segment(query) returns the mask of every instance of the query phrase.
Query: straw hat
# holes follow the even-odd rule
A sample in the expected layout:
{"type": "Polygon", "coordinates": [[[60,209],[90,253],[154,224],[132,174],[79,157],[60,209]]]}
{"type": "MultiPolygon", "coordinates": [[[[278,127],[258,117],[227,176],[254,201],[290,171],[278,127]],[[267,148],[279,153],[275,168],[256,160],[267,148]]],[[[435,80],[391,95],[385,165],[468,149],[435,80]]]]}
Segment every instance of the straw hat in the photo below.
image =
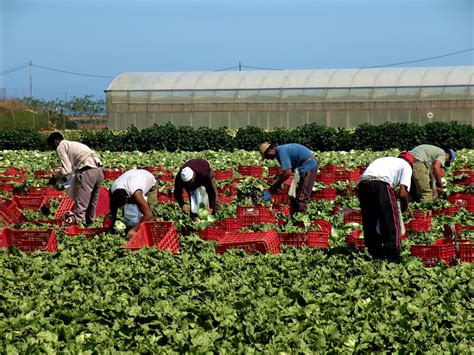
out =
{"type": "Polygon", "coordinates": [[[265,153],[270,146],[270,143],[266,142],[264,143],[262,143],[259,148],[259,151],[262,157],[262,159],[265,159],[265,153]]]}

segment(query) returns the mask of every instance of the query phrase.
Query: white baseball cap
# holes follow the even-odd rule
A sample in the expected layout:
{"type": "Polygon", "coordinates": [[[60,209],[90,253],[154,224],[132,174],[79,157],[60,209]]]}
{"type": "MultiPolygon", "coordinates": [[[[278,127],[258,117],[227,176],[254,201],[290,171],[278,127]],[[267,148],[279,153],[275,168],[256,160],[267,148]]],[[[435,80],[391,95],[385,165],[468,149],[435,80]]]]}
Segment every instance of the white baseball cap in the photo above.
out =
{"type": "Polygon", "coordinates": [[[184,182],[188,182],[193,178],[194,174],[193,170],[189,167],[184,167],[181,171],[181,178],[184,182]]]}

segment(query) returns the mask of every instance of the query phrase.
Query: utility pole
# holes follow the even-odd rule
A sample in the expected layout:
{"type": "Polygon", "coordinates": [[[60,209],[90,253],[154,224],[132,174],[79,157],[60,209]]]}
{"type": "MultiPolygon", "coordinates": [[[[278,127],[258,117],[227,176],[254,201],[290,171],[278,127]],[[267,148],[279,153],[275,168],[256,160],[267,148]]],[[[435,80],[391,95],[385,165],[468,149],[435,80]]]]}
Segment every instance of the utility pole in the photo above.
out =
{"type": "Polygon", "coordinates": [[[30,97],[31,99],[33,95],[32,94],[32,61],[30,61],[29,64],[29,79],[30,93],[30,97]]]}
{"type": "Polygon", "coordinates": [[[239,60],[239,71],[241,71],[241,62],[239,60]]]}

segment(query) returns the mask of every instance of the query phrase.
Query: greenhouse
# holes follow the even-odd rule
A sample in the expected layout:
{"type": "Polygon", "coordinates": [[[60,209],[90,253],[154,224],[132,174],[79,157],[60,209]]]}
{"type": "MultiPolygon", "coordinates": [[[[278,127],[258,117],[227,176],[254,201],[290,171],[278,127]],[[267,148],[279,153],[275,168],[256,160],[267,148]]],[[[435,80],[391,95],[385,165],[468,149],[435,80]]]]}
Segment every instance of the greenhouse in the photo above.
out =
{"type": "Polygon", "coordinates": [[[364,123],[379,124],[386,122],[410,122],[422,125],[433,121],[456,122],[474,125],[474,66],[458,66],[454,67],[429,67],[350,69],[194,72],[142,72],[122,73],[113,80],[107,89],[107,124],[110,129],[125,129],[132,125],[141,129],[157,124],[161,125],[170,122],[177,126],[206,127],[214,128],[225,127],[232,129],[249,126],[272,129],[277,127],[292,128],[309,123],[316,123],[332,127],[352,128],[364,123]]]}

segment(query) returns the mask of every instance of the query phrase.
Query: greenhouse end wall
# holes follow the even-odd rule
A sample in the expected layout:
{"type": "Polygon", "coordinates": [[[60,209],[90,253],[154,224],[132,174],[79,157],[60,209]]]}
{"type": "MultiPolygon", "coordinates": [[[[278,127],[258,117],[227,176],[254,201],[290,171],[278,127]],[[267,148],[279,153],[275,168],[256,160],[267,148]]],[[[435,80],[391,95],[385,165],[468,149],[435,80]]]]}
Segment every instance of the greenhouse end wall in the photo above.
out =
{"type": "Polygon", "coordinates": [[[154,124],[163,125],[169,122],[177,126],[206,127],[214,128],[223,127],[234,129],[249,126],[271,129],[279,127],[292,128],[309,123],[316,123],[331,127],[353,128],[364,123],[377,125],[386,122],[404,122],[420,124],[436,121],[447,122],[456,121],[460,123],[474,125],[474,86],[455,86],[451,87],[400,87],[394,88],[304,89],[242,90],[223,90],[107,91],[107,124],[110,129],[125,129],[132,125],[140,129],[149,127],[154,124]]]}

